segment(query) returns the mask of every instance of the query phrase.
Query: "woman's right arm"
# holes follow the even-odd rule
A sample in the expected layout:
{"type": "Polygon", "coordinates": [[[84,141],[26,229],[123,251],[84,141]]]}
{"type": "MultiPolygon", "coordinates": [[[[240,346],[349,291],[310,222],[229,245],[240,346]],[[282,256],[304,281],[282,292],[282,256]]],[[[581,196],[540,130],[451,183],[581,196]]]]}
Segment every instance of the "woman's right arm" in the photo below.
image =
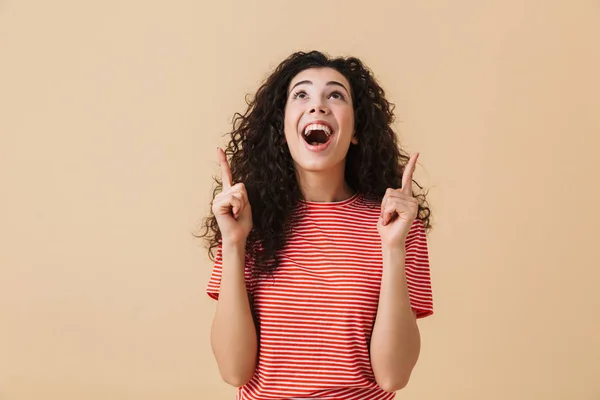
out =
{"type": "Polygon", "coordinates": [[[211,332],[211,345],[222,377],[225,382],[237,387],[243,386],[252,378],[257,363],[258,351],[257,332],[253,317],[245,280],[245,248],[246,240],[252,228],[252,213],[245,187],[242,183],[232,184],[232,174],[224,152],[218,148],[218,156],[221,167],[223,191],[214,198],[212,208],[221,232],[222,246],[222,270],[218,301],[211,332]]]}
{"type": "Polygon", "coordinates": [[[245,244],[223,243],[222,253],[223,261],[221,282],[218,301],[211,332],[211,345],[223,380],[229,384],[237,387],[244,386],[253,376],[257,361],[258,349],[257,333],[252,314],[245,281],[245,244]]]}

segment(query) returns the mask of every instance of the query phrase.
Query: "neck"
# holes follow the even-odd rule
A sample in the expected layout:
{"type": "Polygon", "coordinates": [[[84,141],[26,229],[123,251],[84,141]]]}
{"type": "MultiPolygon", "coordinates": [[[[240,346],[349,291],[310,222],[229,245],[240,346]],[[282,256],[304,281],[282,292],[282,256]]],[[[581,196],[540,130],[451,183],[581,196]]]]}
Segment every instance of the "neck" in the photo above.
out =
{"type": "Polygon", "coordinates": [[[344,175],[344,164],[342,163],[341,168],[325,172],[323,171],[310,171],[297,169],[297,176],[301,191],[305,200],[313,202],[337,202],[345,200],[354,195],[354,190],[345,182],[344,175]]]}

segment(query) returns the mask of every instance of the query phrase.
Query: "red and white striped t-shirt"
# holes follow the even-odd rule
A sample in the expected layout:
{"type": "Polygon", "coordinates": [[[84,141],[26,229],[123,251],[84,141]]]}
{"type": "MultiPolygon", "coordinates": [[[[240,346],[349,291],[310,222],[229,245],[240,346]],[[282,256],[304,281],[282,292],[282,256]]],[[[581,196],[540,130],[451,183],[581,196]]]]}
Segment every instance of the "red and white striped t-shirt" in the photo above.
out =
{"type": "MultiPolygon", "coordinates": [[[[272,277],[254,279],[246,267],[247,290],[254,296],[254,306],[260,322],[260,343],[258,364],[252,379],[238,391],[236,400],[254,400],[306,398],[346,400],[392,400],[396,394],[383,391],[375,382],[369,358],[369,343],[377,310],[382,272],[382,249],[377,224],[380,213],[380,205],[357,194],[345,201],[329,203],[307,202],[293,214],[294,228],[286,246],[280,253],[281,264],[272,277]]],[[[433,314],[433,308],[427,242],[423,222],[416,219],[406,239],[406,269],[411,305],[419,318],[433,314]]],[[[217,300],[221,279],[222,255],[219,247],[211,277],[207,287],[207,294],[217,300]]]]}

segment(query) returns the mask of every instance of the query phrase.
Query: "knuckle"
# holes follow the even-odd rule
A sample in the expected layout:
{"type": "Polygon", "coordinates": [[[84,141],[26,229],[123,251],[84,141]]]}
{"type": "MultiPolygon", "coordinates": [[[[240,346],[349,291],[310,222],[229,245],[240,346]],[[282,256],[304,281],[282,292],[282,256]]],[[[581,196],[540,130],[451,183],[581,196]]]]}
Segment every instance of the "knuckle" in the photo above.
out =
{"type": "Polygon", "coordinates": [[[244,195],[246,194],[246,190],[244,184],[240,183],[232,187],[231,190],[232,192],[237,194],[244,195]]]}

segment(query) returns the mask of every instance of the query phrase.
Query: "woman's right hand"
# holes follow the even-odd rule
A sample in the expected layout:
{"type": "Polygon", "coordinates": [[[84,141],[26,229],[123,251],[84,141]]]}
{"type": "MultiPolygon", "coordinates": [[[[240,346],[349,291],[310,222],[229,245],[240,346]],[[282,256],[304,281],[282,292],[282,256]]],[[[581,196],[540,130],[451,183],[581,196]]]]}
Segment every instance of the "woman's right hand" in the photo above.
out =
{"type": "Polygon", "coordinates": [[[245,244],[247,238],[253,226],[251,208],[246,189],[243,183],[238,183],[232,186],[232,176],[226,155],[222,149],[217,148],[219,163],[221,168],[222,192],[215,196],[213,201],[212,210],[215,216],[221,232],[223,243],[236,244],[245,244]]]}

